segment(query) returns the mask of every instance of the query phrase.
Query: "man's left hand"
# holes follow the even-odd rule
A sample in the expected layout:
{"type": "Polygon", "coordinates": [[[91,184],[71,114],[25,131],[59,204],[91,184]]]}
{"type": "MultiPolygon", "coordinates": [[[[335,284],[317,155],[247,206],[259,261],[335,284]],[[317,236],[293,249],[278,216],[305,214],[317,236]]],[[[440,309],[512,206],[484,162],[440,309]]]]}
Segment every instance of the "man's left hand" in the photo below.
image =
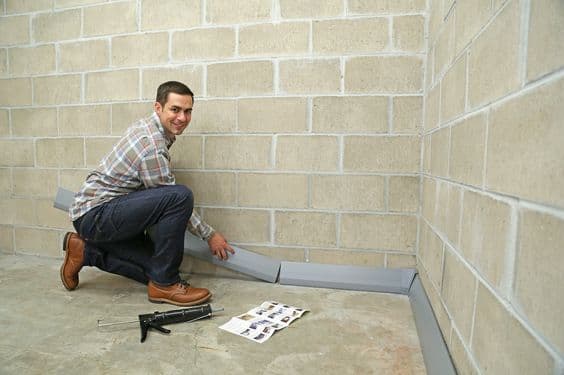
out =
{"type": "Polygon", "coordinates": [[[228,257],[228,253],[234,254],[235,252],[232,247],[228,244],[226,240],[220,233],[216,232],[208,240],[208,245],[213,255],[222,260],[226,260],[228,257]]]}

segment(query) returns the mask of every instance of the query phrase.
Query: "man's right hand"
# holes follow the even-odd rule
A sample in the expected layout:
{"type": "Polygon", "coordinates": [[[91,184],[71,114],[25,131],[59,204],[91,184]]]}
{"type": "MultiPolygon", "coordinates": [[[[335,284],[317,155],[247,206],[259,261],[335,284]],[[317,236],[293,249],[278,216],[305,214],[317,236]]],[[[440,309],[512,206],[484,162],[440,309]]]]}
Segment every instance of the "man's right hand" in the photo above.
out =
{"type": "Polygon", "coordinates": [[[219,259],[224,260],[228,259],[228,253],[234,254],[235,252],[233,248],[229,245],[224,237],[220,233],[216,232],[207,240],[211,253],[219,259]]]}

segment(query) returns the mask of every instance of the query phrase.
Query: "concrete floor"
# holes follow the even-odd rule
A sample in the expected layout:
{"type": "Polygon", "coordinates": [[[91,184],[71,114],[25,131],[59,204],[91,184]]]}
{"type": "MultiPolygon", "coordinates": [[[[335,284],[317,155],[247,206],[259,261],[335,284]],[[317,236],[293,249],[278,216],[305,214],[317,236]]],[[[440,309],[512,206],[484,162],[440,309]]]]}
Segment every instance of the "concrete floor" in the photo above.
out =
{"type": "Polygon", "coordinates": [[[376,293],[284,286],[256,281],[198,275],[187,277],[194,286],[207,286],[214,294],[211,305],[225,307],[224,311],[213,318],[196,322],[167,325],[173,332],[167,336],[151,330],[145,343],[141,344],[138,324],[120,329],[99,329],[96,320],[114,321],[136,319],[138,314],[171,310],[176,306],[148,303],[144,285],[91,268],[85,268],[80,274],[80,287],[71,293],[65,290],[59,279],[60,260],[26,256],[0,255],[0,374],[17,374],[75,373],[84,374],[182,374],[189,373],[224,374],[425,374],[425,369],[410,305],[407,296],[376,293]],[[243,313],[268,299],[311,310],[261,345],[217,328],[232,317],[243,313]]]}

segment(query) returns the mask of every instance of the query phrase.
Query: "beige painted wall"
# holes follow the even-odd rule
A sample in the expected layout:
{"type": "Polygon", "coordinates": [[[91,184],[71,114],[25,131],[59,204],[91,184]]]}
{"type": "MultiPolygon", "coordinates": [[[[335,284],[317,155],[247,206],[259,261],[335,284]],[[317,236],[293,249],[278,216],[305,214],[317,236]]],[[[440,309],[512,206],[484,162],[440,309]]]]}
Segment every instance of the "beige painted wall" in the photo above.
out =
{"type": "Polygon", "coordinates": [[[559,374],[563,372],[564,334],[564,188],[564,71],[564,2],[557,0],[525,1],[455,0],[431,0],[429,10],[423,143],[422,198],[418,268],[457,368],[461,374],[559,374]]]}

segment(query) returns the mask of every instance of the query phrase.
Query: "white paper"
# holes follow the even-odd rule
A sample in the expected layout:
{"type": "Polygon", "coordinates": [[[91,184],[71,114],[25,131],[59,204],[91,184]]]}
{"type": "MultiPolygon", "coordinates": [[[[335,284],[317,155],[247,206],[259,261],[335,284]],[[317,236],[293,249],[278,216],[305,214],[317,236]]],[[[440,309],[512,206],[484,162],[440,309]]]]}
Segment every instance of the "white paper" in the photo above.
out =
{"type": "Polygon", "coordinates": [[[259,343],[262,343],[269,339],[276,331],[285,328],[291,323],[302,316],[308,310],[287,305],[274,301],[264,301],[261,305],[250,310],[246,313],[232,318],[226,323],[219,328],[259,343]]]}

